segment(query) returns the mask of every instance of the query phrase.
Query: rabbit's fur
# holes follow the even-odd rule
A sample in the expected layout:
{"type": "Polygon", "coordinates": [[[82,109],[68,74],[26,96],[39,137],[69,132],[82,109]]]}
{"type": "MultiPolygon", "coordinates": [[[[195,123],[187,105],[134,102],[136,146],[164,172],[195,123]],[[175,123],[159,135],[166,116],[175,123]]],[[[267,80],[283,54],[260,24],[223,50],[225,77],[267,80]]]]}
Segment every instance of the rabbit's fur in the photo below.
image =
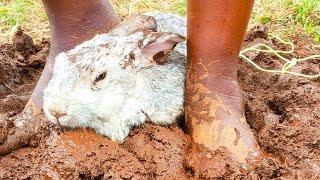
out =
{"type": "Polygon", "coordinates": [[[131,128],[146,121],[151,121],[158,124],[167,125],[175,122],[176,118],[183,113],[184,93],[184,84],[187,62],[185,52],[185,41],[177,49],[180,53],[172,50],[176,44],[184,40],[182,36],[175,33],[181,33],[185,36],[185,20],[176,15],[169,14],[153,13],[153,17],[141,15],[130,19],[122,23],[109,33],[99,35],[67,52],[60,53],[56,59],[52,78],[44,92],[44,112],[50,121],[69,127],[92,128],[102,135],[106,135],[113,140],[122,141],[128,134],[131,128]],[[157,26],[155,18],[160,29],[155,33],[157,26]],[[180,23],[180,28],[176,28],[178,23],[180,23]]]}

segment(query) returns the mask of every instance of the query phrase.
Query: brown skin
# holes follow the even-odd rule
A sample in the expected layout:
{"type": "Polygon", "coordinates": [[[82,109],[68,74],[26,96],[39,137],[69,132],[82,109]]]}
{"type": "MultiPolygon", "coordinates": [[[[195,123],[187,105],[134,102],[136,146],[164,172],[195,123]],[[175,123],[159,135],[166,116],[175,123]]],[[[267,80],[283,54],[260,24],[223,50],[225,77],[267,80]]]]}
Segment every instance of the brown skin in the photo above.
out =
{"type": "Polygon", "coordinates": [[[251,152],[258,152],[258,146],[245,120],[241,92],[237,80],[237,62],[240,49],[253,5],[253,0],[244,0],[240,1],[236,0],[188,0],[188,52],[189,66],[186,85],[186,103],[185,108],[187,125],[194,141],[211,149],[216,149],[220,146],[226,146],[237,158],[241,162],[245,162],[251,152]]]}

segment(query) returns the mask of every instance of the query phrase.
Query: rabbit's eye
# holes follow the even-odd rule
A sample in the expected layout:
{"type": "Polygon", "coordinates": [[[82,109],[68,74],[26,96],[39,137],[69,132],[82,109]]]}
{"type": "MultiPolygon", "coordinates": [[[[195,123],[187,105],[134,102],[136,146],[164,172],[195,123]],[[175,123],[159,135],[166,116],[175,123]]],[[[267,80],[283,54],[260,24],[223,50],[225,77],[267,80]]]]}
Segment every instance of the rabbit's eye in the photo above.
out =
{"type": "Polygon", "coordinates": [[[103,83],[101,83],[99,82],[105,79],[107,75],[107,72],[102,72],[104,73],[99,74],[95,79],[92,84],[91,87],[92,90],[96,91],[100,89],[99,85],[103,83]]]}
{"type": "Polygon", "coordinates": [[[99,74],[96,78],[94,82],[95,82],[95,83],[100,81],[106,78],[107,72],[102,72],[104,73],[99,74]]]}

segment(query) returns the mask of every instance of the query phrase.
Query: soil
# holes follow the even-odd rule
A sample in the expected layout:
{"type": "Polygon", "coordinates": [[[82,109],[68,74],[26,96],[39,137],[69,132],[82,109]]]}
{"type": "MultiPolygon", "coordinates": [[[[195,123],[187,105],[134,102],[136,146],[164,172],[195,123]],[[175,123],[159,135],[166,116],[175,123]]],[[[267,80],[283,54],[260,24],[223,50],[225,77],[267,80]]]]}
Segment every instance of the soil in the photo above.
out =
{"type": "MultiPolygon", "coordinates": [[[[320,179],[320,79],[308,79],[290,75],[271,74],[257,70],[251,65],[239,59],[238,79],[242,87],[245,101],[245,113],[248,123],[253,131],[260,146],[268,154],[260,161],[255,163],[253,167],[246,170],[240,164],[236,162],[227,149],[222,147],[215,151],[211,151],[199,145],[193,144],[190,137],[183,130],[183,117],[181,123],[166,127],[150,124],[145,124],[134,129],[122,145],[96,134],[93,130],[84,129],[72,130],[62,129],[48,122],[42,117],[36,120],[30,115],[21,116],[20,113],[25,106],[44,65],[49,49],[49,44],[46,39],[39,45],[34,45],[31,38],[20,30],[16,35],[12,44],[0,44],[0,155],[0,179],[271,179],[320,179]],[[12,148],[12,152],[1,152],[1,146],[7,146],[17,132],[20,144],[12,148]],[[23,128],[34,123],[36,124],[30,136],[30,131],[23,128]]],[[[283,49],[288,48],[275,41],[267,40],[268,35],[266,29],[261,27],[254,29],[248,33],[245,39],[244,47],[261,42],[277,48],[283,49]]],[[[263,53],[248,53],[249,57],[253,59],[261,66],[267,68],[281,68],[281,61],[274,56],[263,53]]],[[[303,57],[312,54],[320,54],[320,50],[308,42],[299,39],[294,41],[297,46],[294,55],[303,57]]],[[[311,74],[320,71],[320,61],[310,61],[299,64],[293,71],[311,74]]]]}

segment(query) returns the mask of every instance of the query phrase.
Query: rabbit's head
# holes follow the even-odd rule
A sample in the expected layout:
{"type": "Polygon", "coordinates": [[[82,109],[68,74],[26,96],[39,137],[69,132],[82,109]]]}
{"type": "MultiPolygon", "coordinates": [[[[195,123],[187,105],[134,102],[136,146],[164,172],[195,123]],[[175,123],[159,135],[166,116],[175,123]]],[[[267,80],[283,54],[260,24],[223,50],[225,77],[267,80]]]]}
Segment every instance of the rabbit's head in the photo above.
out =
{"type": "Polygon", "coordinates": [[[153,17],[146,16],[138,16],[123,22],[107,34],[98,35],[91,40],[87,41],[67,52],[60,53],[56,58],[53,74],[52,78],[44,92],[44,111],[48,119],[63,126],[74,127],[89,127],[93,128],[98,127],[103,123],[108,121],[114,114],[118,113],[126,103],[135,93],[136,79],[136,75],[139,70],[146,67],[166,63],[166,59],[177,43],[182,42],[185,38],[177,34],[171,33],[156,32],[156,23],[153,17]]]}

